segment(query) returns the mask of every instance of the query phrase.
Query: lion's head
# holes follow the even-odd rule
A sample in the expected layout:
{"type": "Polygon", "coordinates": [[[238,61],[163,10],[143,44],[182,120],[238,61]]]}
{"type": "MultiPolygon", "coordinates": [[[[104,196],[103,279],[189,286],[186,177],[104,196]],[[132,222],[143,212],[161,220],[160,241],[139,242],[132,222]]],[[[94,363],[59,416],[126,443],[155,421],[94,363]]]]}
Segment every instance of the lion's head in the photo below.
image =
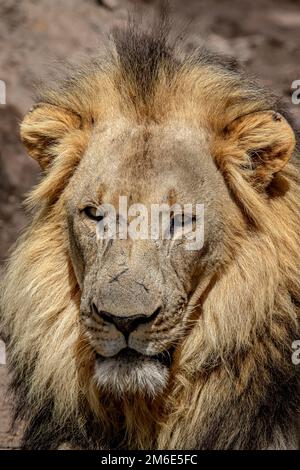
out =
{"type": "MultiPolygon", "coordinates": [[[[295,377],[287,362],[299,300],[299,235],[297,231],[299,212],[299,189],[297,169],[289,161],[294,151],[295,136],[276,99],[249,81],[228,62],[216,58],[203,51],[188,59],[179,59],[167,45],[164,36],[152,37],[131,31],[116,34],[114,51],[106,61],[96,62],[62,81],[57,87],[44,90],[37,103],[21,124],[21,137],[29,153],[43,168],[43,178],[29,197],[29,203],[36,211],[33,221],[12,255],[3,284],[2,305],[2,329],[7,340],[14,389],[19,393],[18,413],[29,421],[25,441],[29,447],[54,446],[66,439],[84,446],[212,446],[213,434],[219,447],[230,445],[205,415],[225,406],[227,416],[233,394],[243,397],[252,379],[254,389],[261,375],[254,358],[257,354],[266,378],[265,393],[273,379],[271,369],[278,363],[285,374],[295,377]],[[98,207],[109,204],[116,208],[117,222],[120,218],[119,201],[124,196],[129,205],[142,204],[150,215],[153,205],[204,205],[204,239],[200,249],[187,249],[189,237],[176,237],[181,224],[173,213],[168,220],[169,239],[142,237],[138,240],[128,237],[98,238],[97,226],[104,218],[98,207]],[[232,386],[230,369],[238,375],[232,386]],[[273,345],[282,341],[282,352],[273,345]]],[[[245,399],[254,404],[246,418],[250,422],[258,406],[258,394],[252,391],[245,399]]],[[[247,440],[229,431],[230,438],[244,446],[247,440]]],[[[239,407],[230,424],[242,419],[243,407],[239,407]]],[[[188,234],[198,221],[192,212],[188,234]]]]}

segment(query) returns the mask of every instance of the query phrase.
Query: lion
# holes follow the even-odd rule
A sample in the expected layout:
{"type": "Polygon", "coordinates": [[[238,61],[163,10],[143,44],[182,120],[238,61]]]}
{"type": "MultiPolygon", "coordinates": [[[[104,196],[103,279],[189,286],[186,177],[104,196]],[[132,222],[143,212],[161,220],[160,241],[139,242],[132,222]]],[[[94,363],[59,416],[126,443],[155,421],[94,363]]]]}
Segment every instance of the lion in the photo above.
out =
{"type": "Polygon", "coordinates": [[[15,419],[23,419],[26,425],[22,445],[24,449],[55,449],[65,444],[80,449],[292,449],[297,447],[297,420],[299,409],[299,368],[292,362],[293,344],[299,337],[300,283],[300,190],[295,133],[289,117],[278,98],[248,78],[232,60],[216,56],[202,49],[185,56],[168,38],[166,30],[145,32],[131,26],[115,31],[113,45],[106,58],[94,60],[41,91],[36,102],[21,124],[21,136],[29,155],[41,164],[42,179],[29,195],[26,204],[32,212],[32,221],[19,239],[7,263],[1,286],[1,331],[7,346],[8,367],[15,400],[15,419]],[[204,242],[199,250],[186,250],[186,239],[163,239],[97,238],[96,227],[103,218],[97,207],[105,203],[117,206],[120,196],[126,196],[130,204],[204,204],[204,242]]]}

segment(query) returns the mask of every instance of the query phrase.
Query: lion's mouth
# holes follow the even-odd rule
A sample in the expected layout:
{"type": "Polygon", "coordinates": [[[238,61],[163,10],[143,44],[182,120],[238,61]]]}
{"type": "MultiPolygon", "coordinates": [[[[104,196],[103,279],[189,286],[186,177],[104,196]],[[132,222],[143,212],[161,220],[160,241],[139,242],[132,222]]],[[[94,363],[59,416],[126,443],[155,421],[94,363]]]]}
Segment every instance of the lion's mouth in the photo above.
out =
{"type": "Polygon", "coordinates": [[[169,378],[170,368],[172,361],[172,353],[168,351],[153,356],[142,354],[128,347],[126,347],[117,354],[111,357],[106,358],[98,354],[96,356],[94,378],[95,382],[99,388],[120,398],[126,395],[134,395],[138,394],[152,398],[161,393],[167,385],[169,378]]]}
{"type": "MultiPolygon", "coordinates": [[[[170,368],[172,364],[173,354],[173,348],[160,353],[156,355],[148,355],[140,353],[129,347],[123,349],[118,353],[110,358],[121,364],[132,365],[143,362],[156,362],[168,368],[170,368]]],[[[103,361],[107,359],[96,352],[96,361],[103,361]]]]}

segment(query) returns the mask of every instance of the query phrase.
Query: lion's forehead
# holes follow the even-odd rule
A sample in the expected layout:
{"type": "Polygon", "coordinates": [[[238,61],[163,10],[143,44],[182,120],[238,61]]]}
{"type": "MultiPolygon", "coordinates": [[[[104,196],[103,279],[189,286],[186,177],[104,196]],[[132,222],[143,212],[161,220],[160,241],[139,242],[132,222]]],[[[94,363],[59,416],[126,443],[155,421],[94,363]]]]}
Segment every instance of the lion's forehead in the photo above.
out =
{"type": "Polygon", "coordinates": [[[124,118],[105,123],[96,127],[90,139],[89,145],[84,155],[77,171],[75,180],[81,180],[82,187],[88,191],[97,191],[108,196],[116,193],[125,195],[129,192],[138,193],[140,197],[147,194],[151,199],[151,191],[153,194],[153,203],[163,201],[166,195],[175,188],[182,197],[191,197],[196,184],[204,180],[211,180],[211,184],[218,180],[210,151],[210,136],[206,130],[177,120],[158,125],[153,123],[136,123],[124,118]]]}

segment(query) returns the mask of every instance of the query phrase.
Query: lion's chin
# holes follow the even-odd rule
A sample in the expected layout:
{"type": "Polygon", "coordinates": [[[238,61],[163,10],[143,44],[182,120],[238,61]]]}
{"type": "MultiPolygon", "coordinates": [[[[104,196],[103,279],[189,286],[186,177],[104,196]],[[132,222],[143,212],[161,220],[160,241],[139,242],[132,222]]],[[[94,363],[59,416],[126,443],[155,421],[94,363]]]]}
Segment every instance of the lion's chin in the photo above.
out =
{"type": "Polygon", "coordinates": [[[94,378],[98,387],[103,390],[112,394],[119,398],[124,397],[124,394],[129,395],[143,395],[152,398],[161,393],[167,384],[169,373],[169,367],[156,357],[146,356],[129,349],[123,351],[111,358],[106,358],[98,356],[95,363],[95,367],[94,378]]]}

